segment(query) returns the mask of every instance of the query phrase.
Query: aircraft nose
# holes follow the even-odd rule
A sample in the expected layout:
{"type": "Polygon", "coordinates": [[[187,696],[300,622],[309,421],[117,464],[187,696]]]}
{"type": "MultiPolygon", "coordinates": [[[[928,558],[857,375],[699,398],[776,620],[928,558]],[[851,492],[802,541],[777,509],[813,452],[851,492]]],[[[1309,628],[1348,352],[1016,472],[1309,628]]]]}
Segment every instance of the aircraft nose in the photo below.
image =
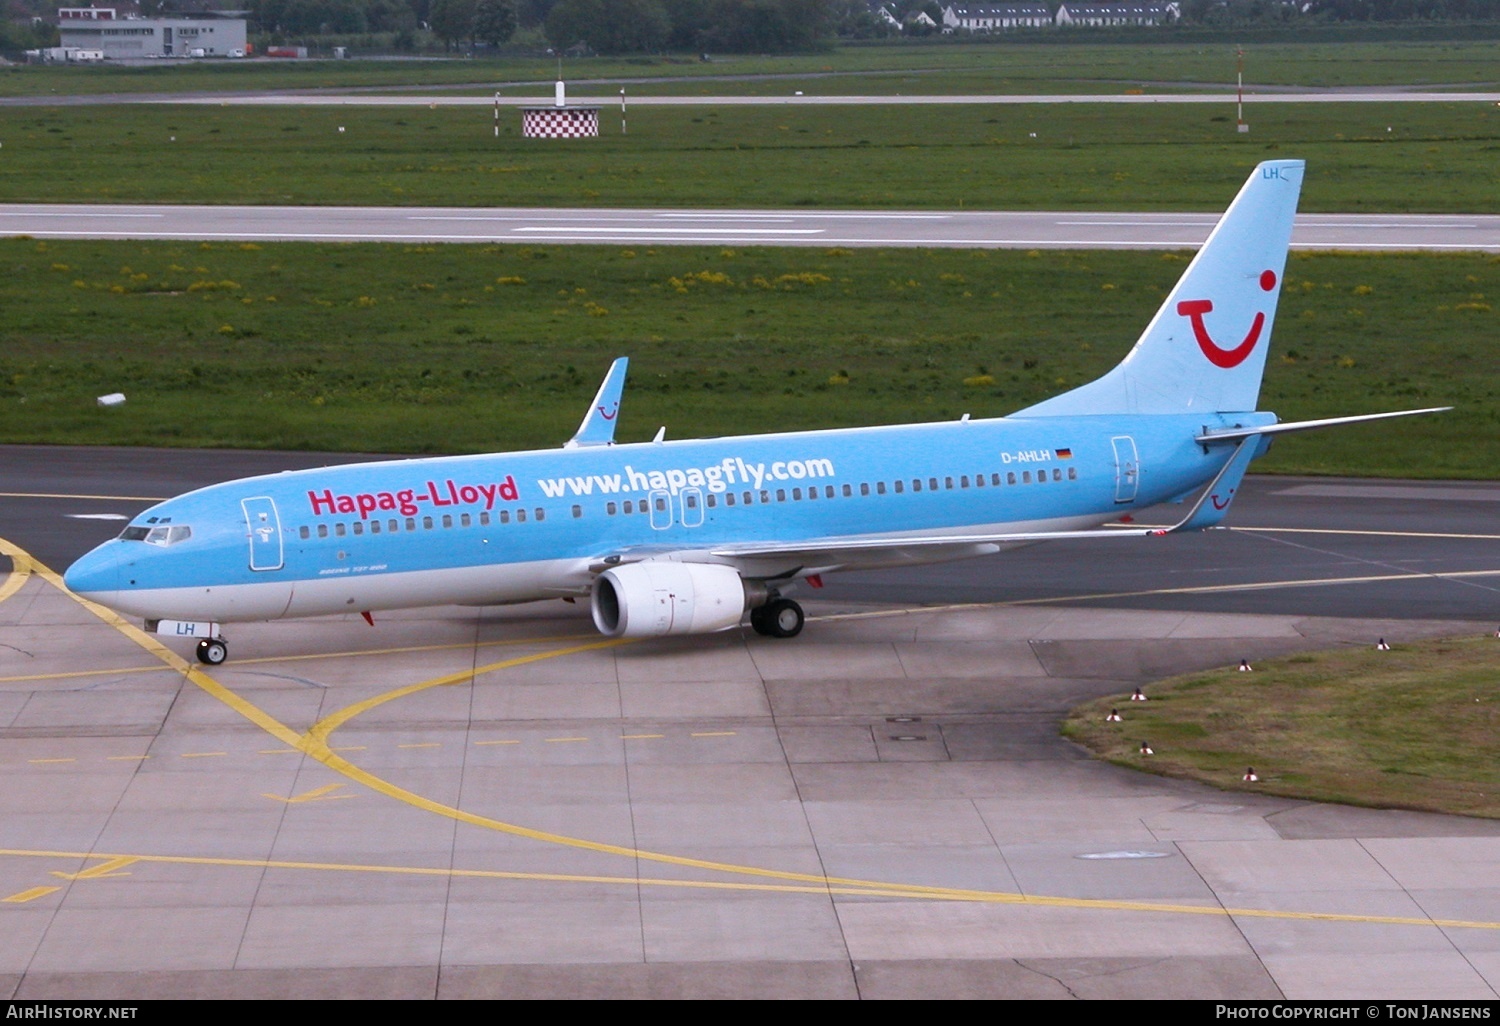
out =
{"type": "Polygon", "coordinates": [[[120,562],[110,543],[106,543],[76,560],[65,572],[63,578],[65,586],[74,593],[86,598],[101,600],[119,591],[120,573],[120,562]]]}

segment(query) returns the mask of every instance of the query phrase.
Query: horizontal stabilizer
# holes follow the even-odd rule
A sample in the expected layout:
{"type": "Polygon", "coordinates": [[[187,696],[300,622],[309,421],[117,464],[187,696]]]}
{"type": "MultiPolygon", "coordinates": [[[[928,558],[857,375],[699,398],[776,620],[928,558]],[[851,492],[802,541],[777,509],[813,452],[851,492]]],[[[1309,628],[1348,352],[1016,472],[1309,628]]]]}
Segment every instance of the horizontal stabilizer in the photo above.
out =
{"type": "Polygon", "coordinates": [[[1219,430],[1208,432],[1195,438],[1198,443],[1206,445],[1233,442],[1248,438],[1318,429],[1322,428],[1449,411],[1452,407],[1431,408],[1306,421],[1281,423],[1257,427],[1219,430]]]}
{"type": "Polygon", "coordinates": [[[1239,444],[1228,462],[1204,491],[1186,517],[1174,527],[1170,528],[1170,532],[1200,530],[1216,526],[1225,516],[1251,462],[1258,453],[1259,440],[1252,436],[1244,438],[1239,444]]]}
{"type": "Polygon", "coordinates": [[[592,403],[574,436],[565,444],[564,448],[572,448],[614,445],[615,427],[620,407],[628,362],[628,358],[622,356],[613,362],[602,383],[592,403]]]}

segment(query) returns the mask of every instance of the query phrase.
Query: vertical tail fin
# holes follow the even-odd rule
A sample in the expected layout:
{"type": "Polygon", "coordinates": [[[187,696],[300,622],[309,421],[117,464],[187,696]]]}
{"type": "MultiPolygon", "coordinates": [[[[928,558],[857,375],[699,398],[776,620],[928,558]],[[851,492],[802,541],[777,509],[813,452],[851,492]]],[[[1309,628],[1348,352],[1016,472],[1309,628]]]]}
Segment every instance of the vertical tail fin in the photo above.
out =
{"type": "Polygon", "coordinates": [[[1015,416],[1052,416],[1125,413],[1248,412],[1256,408],[1304,167],[1301,160],[1264,161],[1255,169],[1128,355],[1116,368],[1098,380],[1019,412],[1015,416]]]}

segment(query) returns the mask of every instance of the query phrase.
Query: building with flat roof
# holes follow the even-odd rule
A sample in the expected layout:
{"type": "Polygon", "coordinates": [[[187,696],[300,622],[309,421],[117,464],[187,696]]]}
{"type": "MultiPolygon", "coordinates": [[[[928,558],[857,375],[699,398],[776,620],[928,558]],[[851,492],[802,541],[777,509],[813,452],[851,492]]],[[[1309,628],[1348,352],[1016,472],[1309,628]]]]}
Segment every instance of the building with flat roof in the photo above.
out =
{"type": "Polygon", "coordinates": [[[61,49],[101,52],[105,59],[125,59],[149,57],[244,56],[247,44],[247,21],[242,17],[225,17],[210,13],[176,15],[161,17],[116,17],[116,10],[108,8],[65,8],[59,10],[58,23],[61,49]]]}

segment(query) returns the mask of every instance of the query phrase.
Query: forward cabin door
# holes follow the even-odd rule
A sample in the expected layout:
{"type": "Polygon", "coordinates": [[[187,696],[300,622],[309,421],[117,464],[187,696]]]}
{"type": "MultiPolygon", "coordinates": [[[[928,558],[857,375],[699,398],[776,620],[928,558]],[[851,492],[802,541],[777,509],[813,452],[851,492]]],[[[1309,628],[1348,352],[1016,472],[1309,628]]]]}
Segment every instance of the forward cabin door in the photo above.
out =
{"type": "Polygon", "coordinates": [[[1127,503],[1135,501],[1138,486],[1139,466],[1137,450],[1133,438],[1129,436],[1117,436],[1112,439],[1115,460],[1116,478],[1115,503],[1127,503]]]}
{"type": "Polygon", "coordinates": [[[272,499],[265,496],[243,499],[241,503],[246,520],[249,542],[249,568],[254,571],[273,571],[281,569],[284,565],[283,542],[278,513],[272,499]]]}

